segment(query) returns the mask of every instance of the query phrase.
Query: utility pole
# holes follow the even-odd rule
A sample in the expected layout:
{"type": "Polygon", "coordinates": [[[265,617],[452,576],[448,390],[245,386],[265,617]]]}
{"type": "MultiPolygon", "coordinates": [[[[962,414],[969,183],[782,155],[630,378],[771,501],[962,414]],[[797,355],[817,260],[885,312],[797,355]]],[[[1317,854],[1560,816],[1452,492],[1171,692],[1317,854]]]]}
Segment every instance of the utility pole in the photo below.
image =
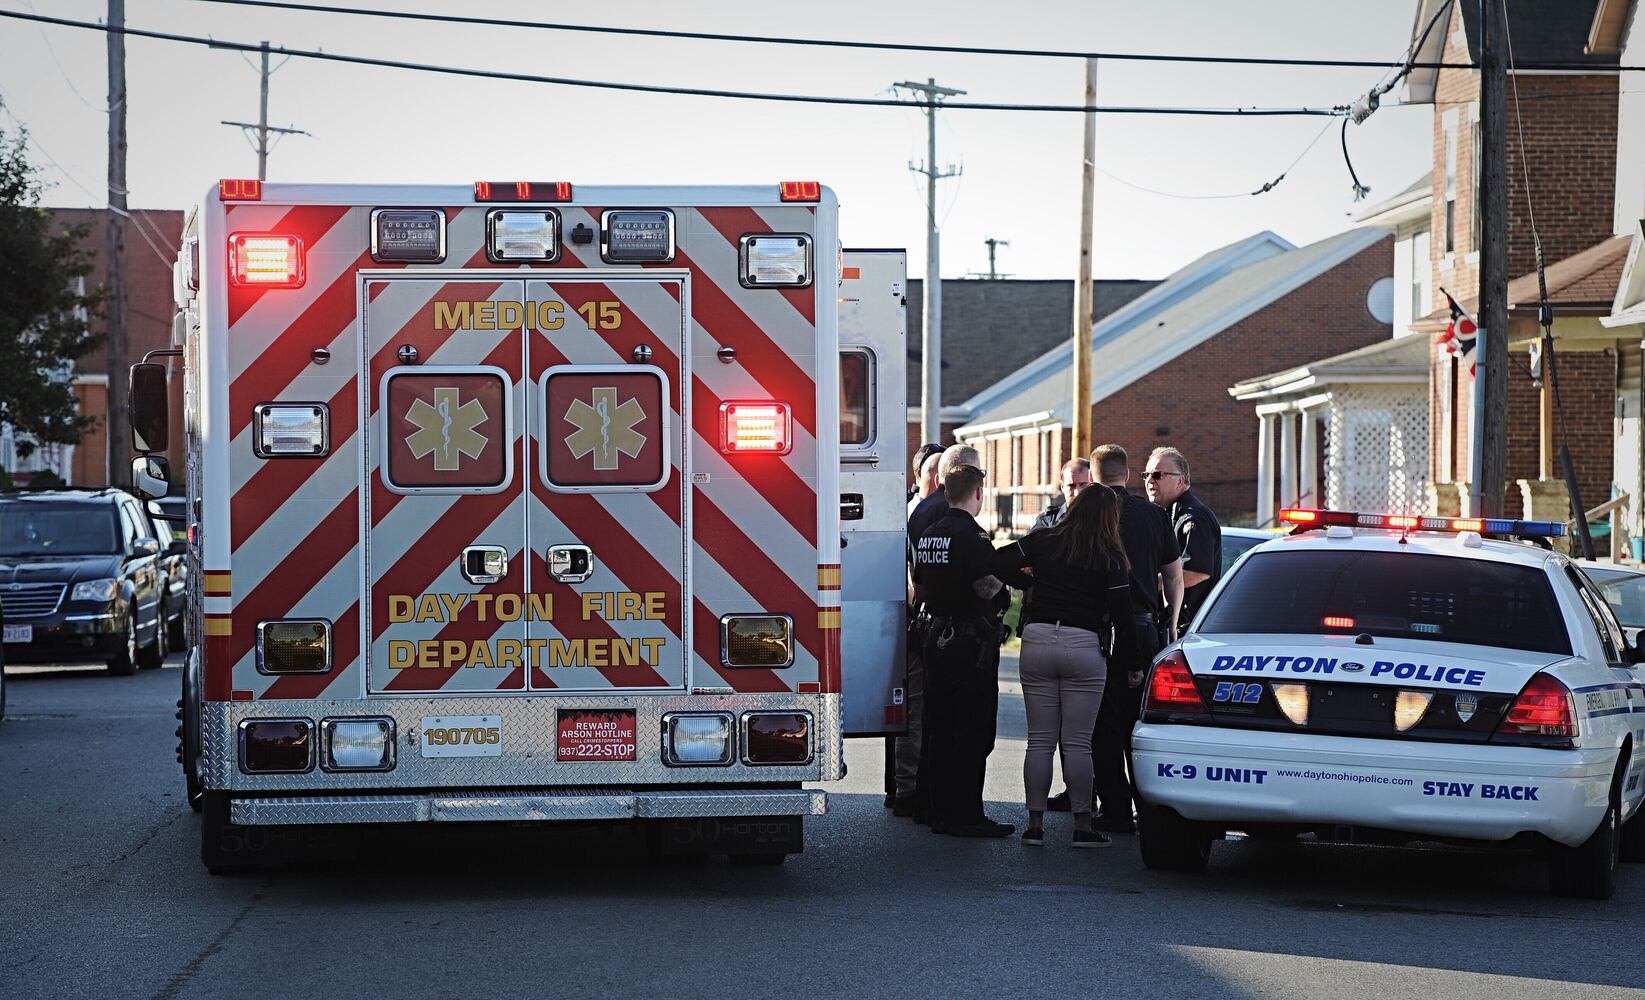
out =
{"type": "Polygon", "coordinates": [[[926,163],[920,167],[909,164],[909,170],[925,175],[928,183],[928,235],[926,276],[924,284],[924,308],[922,324],[922,362],[923,366],[921,436],[924,442],[942,444],[941,405],[941,311],[940,239],[937,222],[936,193],[938,180],[958,175],[958,169],[939,170],[936,157],[936,114],[942,97],[964,95],[966,91],[937,86],[933,77],[925,83],[899,82],[894,87],[924,95],[923,108],[928,120],[928,146],[926,163]]]}
{"type": "Polygon", "coordinates": [[[996,251],[998,247],[1010,246],[1009,241],[989,237],[984,241],[988,249],[988,280],[997,280],[999,276],[996,269],[996,251]]]}
{"type": "MultiPolygon", "coordinates": [[[[1072,457],[1084,457],[1089,455],[1093,446],[1092,409],[1092,332],[1094,308],[1093,298],[1092,249],[1094,218],[1095,150],[1095,113],[1087,110],[1084,115],[1080,244],[1074,293],[1073,356],[1072,457]]],[[[1086,108],[1096,107],[1097,60],[1089,57],[1086,61],[1084,104],[1086,108]]]]}
{"type": "Polygon", "coordinates": [[[270,51],[269,42],[265,39],[261,42],[260,61],[260,111],[258,123],[251,123],[225,120],[220,123],[237,127],[256,134],[255,148],[258,155],[257,177],[260,182],[266,180],[268,154],[270,150],[269,137],[271,133],[279,135],[311,135],[300,129],[272,127],[268,125],[268,110],[269,78],[272,71],[269,63],[270,51]]]}
{"type": "Polygon", "coordinates": [[[1479,321],[1473,401],[1474,410],[1471,473],[1471,516],[1502,517],[1505,508],[1508,341],[1507,291],[1508,267],[1506,248],[1507,209],[1506,196],[1507,137],[1506,78],[1503,57],[1506,25],[1494,0],[1480,0],[1481,134],[1479,193],[1482,202],[1480,262],[1479,321]]]}
{"type": "Polygon", "coordinates": [[[108,94],[107,212],[106,217],[107,344],[105,352],[107,371],[106,455],[108,483],[121,487],[129,485],[130,434],[127,407],[128,353],[127,349],[125,267],[125,228],[128,215],[126,160],[127,149],[125,67],[124,0],[108,0],[106,33],[108,94]]]}

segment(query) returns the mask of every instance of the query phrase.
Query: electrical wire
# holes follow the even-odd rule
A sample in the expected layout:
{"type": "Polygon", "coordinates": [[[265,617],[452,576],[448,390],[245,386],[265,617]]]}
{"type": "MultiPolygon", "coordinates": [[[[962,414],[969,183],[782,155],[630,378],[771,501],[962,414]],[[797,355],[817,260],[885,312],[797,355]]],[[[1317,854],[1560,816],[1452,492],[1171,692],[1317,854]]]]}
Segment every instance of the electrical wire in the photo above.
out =
{"type": "Polygon", "coordinates": [[[1329,130],[1333,122],[1329,121],[1277,176],[1254,190],[1223,194],[1187,194],[1164,191],[1141,185],[1099,167],[1095,169],[1111,180],[1138,191],[1157,196],[1181,200],[1232,200],[1263,195],[1276,188],[1329,130]]]}
{"type": "MultiPolygon", "coordinates": [[[[350,7],[305,4],[275,0],[193,0],[198,3],[457,24],[690,40],[986,56],[1265,66],[1359,68],[1382,68],[1386,62],[1364,60],[1215,56],[1018,48],[865,41],[753,35],[591,25],[350,7]]],[[[1475,69],[1474,63],[1418,63],[1416,68],[1475,69]]]]}
{"type": "MultiPolygon", "coordinates": [[[[436,74],[614,91],[837,106],[907,107],[997,111],[1227,117],[1259,117],[1336,116],[1346,108],[1102,106],[935,101],[909,101],[893,99],[769,93],[590,80],[445,65],[271,46],[270,53],[331,62],[398,69],[436,74]]],[[[0,18],[23,20],[240,52],[262,51],[262,45],[130,27],[113,28],[105,24],[11,11],[0,11],[0,18]]]]}

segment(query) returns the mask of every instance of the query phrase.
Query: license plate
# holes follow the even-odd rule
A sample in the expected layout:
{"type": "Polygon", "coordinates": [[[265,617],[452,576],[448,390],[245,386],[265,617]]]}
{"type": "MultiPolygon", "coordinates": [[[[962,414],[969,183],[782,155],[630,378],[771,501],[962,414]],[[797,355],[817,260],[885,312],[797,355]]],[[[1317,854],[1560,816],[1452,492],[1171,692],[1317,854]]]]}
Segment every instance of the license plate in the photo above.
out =
{"type": "Polygon", "coordinates": [[[636,714],[634,710],[559,710],[555,759],[563,762],[636,761],[636,714]]]}
{"type": "Polygon", "coordinates": [[[3,629],[3,643],[27,643],[32,642],[32,625],[6,625],[3,629]]]}
{"type": "Polygon", "coordinates": [[[500,715],[474,716],[423,717],[421,721],[421,753],[424,758],[472,757],[498,757],[502,755],[502,725],[500,715]]]}

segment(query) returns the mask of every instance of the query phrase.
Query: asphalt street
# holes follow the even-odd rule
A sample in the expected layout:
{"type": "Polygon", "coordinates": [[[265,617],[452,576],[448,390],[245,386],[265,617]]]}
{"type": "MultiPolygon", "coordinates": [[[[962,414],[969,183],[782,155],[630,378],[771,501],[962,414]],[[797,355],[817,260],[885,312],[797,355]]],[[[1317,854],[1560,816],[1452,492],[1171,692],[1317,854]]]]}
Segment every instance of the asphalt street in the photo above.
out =
{"type": "MultiPolygon", "coordinates": [[[[1625,867],[1616,899],[1594,903],[1546,896],[1541,865],[1528,856],[1244,841],[1218,845],[1205,877],[1146,872],[1130,837],[1101,852],[1068,849],[1069,817],[1053,816],[1045,848],[936,837],[881,807],[880,744],[855,741],[848,750],[851,777],[831,788],[830,813],[808,826],[806,852],[777,869],[733,868],[724,861],[656,862],[626,838],[569,844],[541,835],[499,837],[472,828],[375,845],[348,858],[235,877],[210,877],[198,863],[196,816],[186,807],[172,751],[177,665],[120,679],[89,669],[13,668],[0,745],[0,997],[451,996],[873,996],[1354,997],[1645,997],[1645,866],[1625,867]]],[[[1008,677],[988,786],[995,816],[1021,824],[1022,701],[1008,677]]]]}

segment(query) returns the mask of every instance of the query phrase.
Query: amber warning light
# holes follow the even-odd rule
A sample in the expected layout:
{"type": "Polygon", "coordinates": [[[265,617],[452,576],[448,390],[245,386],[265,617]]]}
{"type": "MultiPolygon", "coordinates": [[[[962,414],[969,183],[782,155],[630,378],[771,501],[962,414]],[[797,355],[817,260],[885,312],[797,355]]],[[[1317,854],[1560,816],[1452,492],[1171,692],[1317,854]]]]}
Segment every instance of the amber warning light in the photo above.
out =
{"type": "Polygon", "coordinates": [[[475,202],[500,202],[521,203],[568,202],[572,200],[572,184],[567,182],[495,181],[479,181],[474,184],[475,202]]]}

